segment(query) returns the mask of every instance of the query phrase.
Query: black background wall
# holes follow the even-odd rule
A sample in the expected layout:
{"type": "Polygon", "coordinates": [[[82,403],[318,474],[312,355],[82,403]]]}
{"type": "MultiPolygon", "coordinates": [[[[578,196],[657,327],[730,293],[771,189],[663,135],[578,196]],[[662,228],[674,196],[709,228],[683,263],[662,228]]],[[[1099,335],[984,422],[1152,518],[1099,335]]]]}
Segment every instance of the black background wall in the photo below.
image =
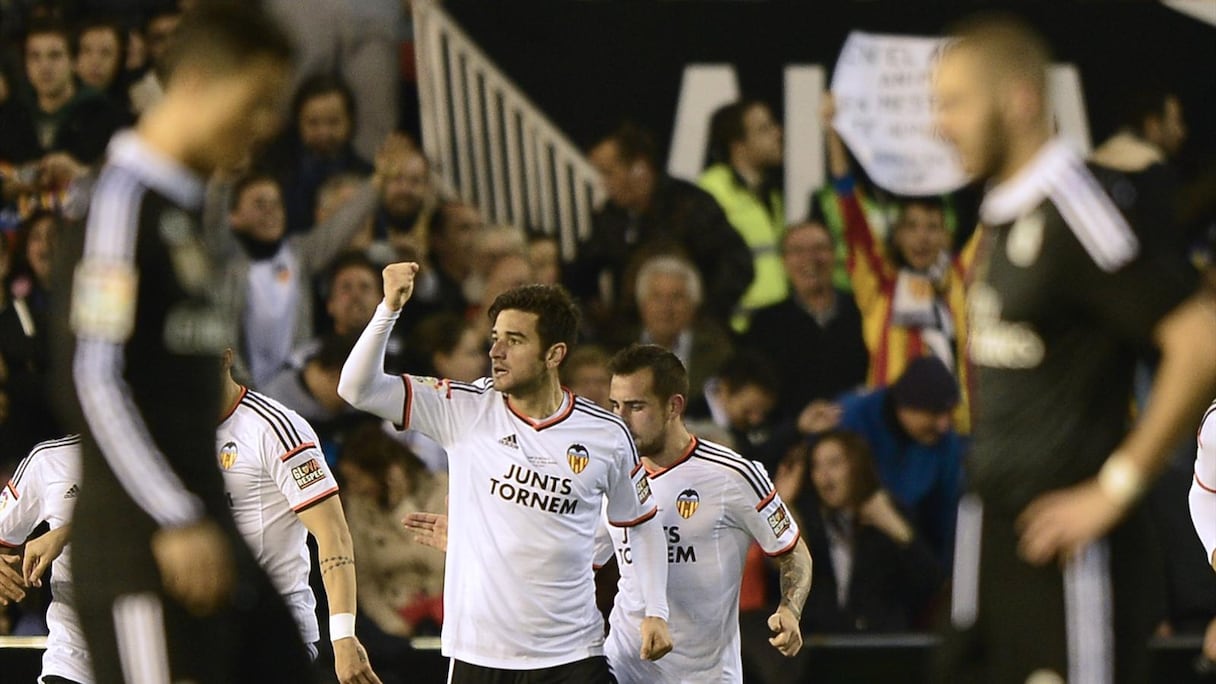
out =
{"type": "Polygon", "coordinates": [[[573,1],[539,0],[445,0],[449,10],[495,61],[577,142],[583,145],[624,117],[634,118],[668,140],[684,65],[696,62],[734,62],[743,91],[782,105],[782,67],[794,63],[819,63],[830,70],[849,30],[928,35],[941,33],[950,23],[978,9],[1014,10],[1046,35],[1058,61],[1074,62],[1080,70],[1095,144],[1116,128],[1122,97],[1145,81],[1171,86],[1181,94],[1193,136],[1185,162],[1216,153],[1216,28],[1153,2],[1080,2],[1076,0],[981,2],[917,0],[777,0],[745,2],[590,0],[573,1]]]}

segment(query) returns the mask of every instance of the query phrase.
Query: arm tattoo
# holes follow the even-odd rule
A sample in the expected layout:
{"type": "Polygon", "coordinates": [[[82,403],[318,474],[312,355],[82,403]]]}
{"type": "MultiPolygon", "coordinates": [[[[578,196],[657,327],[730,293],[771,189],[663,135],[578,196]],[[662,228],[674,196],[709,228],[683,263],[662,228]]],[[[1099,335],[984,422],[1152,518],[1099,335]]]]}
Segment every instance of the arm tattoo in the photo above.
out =
{"type": "Polygon", "coordinates": [[[354,559],[348,556],[335,556],[322,559],[320,562],[322,575],[334,569],[348,565],[354,565],[354,559]]]}
{"type": "Polygon", "coordinates": [[[811,586],[812,574],[812,560],[803,540],[799,540],[794,549],[779,558],[780,578],[781,604],[791,610],[797,619],[801,619],[803,607],[811,586]]]}

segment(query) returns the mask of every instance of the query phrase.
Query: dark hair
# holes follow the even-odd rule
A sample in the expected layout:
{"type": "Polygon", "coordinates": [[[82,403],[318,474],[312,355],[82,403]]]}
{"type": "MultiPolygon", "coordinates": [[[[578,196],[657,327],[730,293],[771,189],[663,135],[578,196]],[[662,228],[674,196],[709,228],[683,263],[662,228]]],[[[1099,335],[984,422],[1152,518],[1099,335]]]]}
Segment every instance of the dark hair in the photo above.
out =
{"type": "Polygon", "coordinates": [[[787,226],[782,237],[780,245],[780,252],[785,253],[789,237],[796,231],[805,228],[812,228],[822,232],[829,238],[829,242],[835,247],[836,240],[831,230],[824,222],[818,219],[809,219],[791,224],[787,226]]]}
{"type": "Polygon", "coordinates": [[[254,60],[264,59],[286,65],[291,61],[293,50],[290,40],[283,30],[261,7],[261,3],[226,0],[211,0],[199,3],[197,7],[184,15],[168,47],[164,61],[165,71],[171,81],[173,72],[183,65],[194,64],[216,73],[230,73],[246,67],[254,60]]]}
{"type": "Polygon", "coordinates": [[[314,354],[309,358],[309,362],[317,362],[324,370],[340,370],[349,356],[360,334],[339,335],[335,333],[329,333],[321,337],[320,346],[314,354]]]}
{"type": "Polygon", "coordinates": [[[378,284],[382,284],[382,271],[364,252],[356,250],[349,250],[340,254],[332,263],[328,271],[328,276],[325,282],[326,288],[325,294],[327,298],[332,291],[334,279],[343,271],[354,268],[360,268],[372,273],[378,284]]]}
{"type": "Polygon", "coordinates": [[[62,227],[62,221],[59,215],[48,209],[37,209],[22,221],[17,232],[10,252],[11,256],[7,280],[9,285],[18,280],[27,277],[36,280],[27,253],[30,236],[36,224],[47,220],[51,221],[52,240],[62,227]]]}
{"type": "Polygon", "coordinates": [[[239,204],[246,191],[252,186],[263,183],[271,183],[282,190],[278,179],[268,171],[260,170],[254,170],[242,176],[233,184],[229,198],[229,211],[235,210],[239,204]]]}
{"type": "Polygon", "coordinates": [[[298,121],[304,106],[311,99],[335,93],[341,97],[351,124],[353,134],[357,114],[356,103],[353,93],[347,84],[341,79],[334,75],[326,73],[319,73],[311,76],[302,82],[295,95],[292,106],[293,123],[298,126],[298,121]]]}
{"type": "Polygon", "coordinates": [[[1047,81],[1047,71],[1051,63],[1051,54],[1047,42],[1040,33],[1024,20],[1015,15],[998,12],[986,12],[967,18],[953,26],[949,33],[956,40],[948,44],[947,51],[963,48],[977,50],[990,65],[997,65],[1005,73],[1012,73],[1031,82],[1041,94],[1046,95],[1047,81]]]}
{"type": "Polygon", "coordinates": [[[716,375],[719,382],[732,391],[736,391],[748,386],[754,386],[769,394],[777,395],[780,387],[780,381],[776,372],[766,358],[756,353],[748,351],[742,351],[731,356],[721,365],[716,375]]]}
{"type": "Polygon", "coordinates": [[[76,45],[71,32],[66,24],[54,19],[47,18],[32,21],[25,35],[25,40],[23,44],[23,49],[27,48],[29,39],[35,36],[48,35],[55,35],[61,37],[65,43],[69,57],[74,58],[76,54],[76,45]]]}
{"type": "Polygon", "coordinates": [[[129,38],[127,29],[117,20],[109,17],[94,17],[83,20],[78,26],[72,43],[74,53],[79,54],[81,37],[89,31],[104,30],[113,33],[117,39],[118,47],[118,71],[115,78],[120,77],[125,66],[125,61],[127,50],[127,45],[129,38]]]}
{"type": "Polygon", "coordinates": [[[1174,90],[1167,87],[1155,85],[1146,85],[1136,89],[1127,97],[1123,107],[1121,122],[1122,126],[1131,130],[1139,136],[1143,136],[1147,121],[1153,118],[1164,119],[1167,102],[1172,98],[1178,98],[1174,90]]]}
{"type": "Polygon", "coordinates": [[[653,392],[663,401],[677,395],[688,397],[689,388],[688,375],[684,365],[676,355],[666,348],[656,345],[634,343],[615,354],[609,362],[609,369],[613,375],[629,375],[645,370],[651,370],[653,392]]]}
{"type": "Polygon", "coordinates": [[[831,430],[820,435],[808,453],[810,460],[808,464],[813,467],[813,452],[826,442],[838,442],[842,447],[849,466],[850,504],[856,507],[868,499],[881,488],[881,483],[869,444],[860,435],[844,430],[831,430]]]}
{"type": "Polygon", "coordinates": [[[399,464],[404,470],[411,487],[410,495],[415,493],[430,477],[425,465],[407,446],[399,442],[384,432],[379,423],[366,423],[355,430],[346,442],[340,457],[340,462],[346,462],[362,470],[373,477],[381,486],[379,502],[382,507],[388,506],[386,481],[389,468],[399,464]]]}
{"type": "Polygon", "coordinates": [[[411,333],[409,347],[411,354],[416,355],[421,375],[438,375],[433,359],[436,353],[450,354],[459,346],[462,336],[472,327],[469,321],[452,312],[440,312],[426,318],[417,325],[411,333]]]}
{"type": "Polygon", "coordinates": [[[505,310],[517,310],[537,315],[537,331],[544,351],[556,344],[563,343],[572,348],[576,340],[580,319],[579,311],[567,290],[559,285],[530,284],[514,288],[498,295],[486,313],[492,325],[499,313],[505,310]]]}
{"type": "Polygon", "coordinates": [[[654,135],[648,130],[630,121],[625,121],[611,132],[598,140],[594,146],[609,142],[613,142],[616,146],[621,160],[627,164],[640,159],[654,168],[659,168],[658,150],[654,135]]]}
{"type": "Polygon", "coordinates": [[[769,107],[766,103],[760,100],[751,98],[745,98],[721,107],[714,112],[710,121],[710,142],[709,155],[711,163],[728,163],[730,158],[730,149],[731,145],[746,138],[745,118],[748,111],[757,106],[769,107]]]}

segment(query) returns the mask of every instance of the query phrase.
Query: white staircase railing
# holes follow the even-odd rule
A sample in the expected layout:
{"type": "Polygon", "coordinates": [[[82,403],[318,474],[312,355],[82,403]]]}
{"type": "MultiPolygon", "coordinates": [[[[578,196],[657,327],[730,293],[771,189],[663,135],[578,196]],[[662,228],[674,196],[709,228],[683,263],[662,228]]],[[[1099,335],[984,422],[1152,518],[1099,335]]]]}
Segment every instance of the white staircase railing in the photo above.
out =
{"type": "Polygon", "coordinates": [[[452,190],[479,208],[489,222],[533,227],[557,235],[563,259],[573,259],[578,241],[590,236],[592,211],[602,198],[597,174],[584,155],[480,49],[435,0],[413,0],[413,9],[423,148],[437,173],[452,190]]]}

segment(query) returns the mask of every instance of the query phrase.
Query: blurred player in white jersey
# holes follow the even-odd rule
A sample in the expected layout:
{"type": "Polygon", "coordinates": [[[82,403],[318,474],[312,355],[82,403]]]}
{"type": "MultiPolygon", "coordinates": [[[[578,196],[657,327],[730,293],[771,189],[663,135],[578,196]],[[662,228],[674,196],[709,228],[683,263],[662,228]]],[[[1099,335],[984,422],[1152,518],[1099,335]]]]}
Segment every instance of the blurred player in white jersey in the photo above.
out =
{"type": "Polygon", "coordinates": [[[330,633],[338,678],[342,684],[380,684],[354,631],[356,604],[355,562],[352,542],[338,494],[338,485],[327,465],[314,430],[302,417],[270,398],[237,384],[230,375],[234,354],[230,348],[224,354],[223,392],[227,411],[221,416],[216,435],[216,448],[226,493],[238,530],[286,603],[300,629],[303,640],[315,657],[320,634],[316,616],[316,599],[309,585],[310,559],[306,536],[311,533],[317,541],[318,556],[330,612],[330,633]]]}
{"type": "Polygon", "coordinates": [[[490,308],[492,377],[471,384],[410,376],[390,376],[381,371],[388,337],[400,310],[412,294],[416,263],[392,264],[384,270],[385,297],[343,369],[338,392],[356,407],[435,438],[449,452],[451,533],[445,574],[443,652],[453,659],[450,682],[505,683],[544,681],[596,684],[611,681],[604,653],[602,619],[595,605],[593,577],[594,532],[606,499],[607,516],[615,527],[630,528],[634,565],[641,598],[638,657],[659,658],[672,648],[667,626],[665,549],[654,501],[628,429],[616,416],[560,387],[557,373],[577,332],[577,309],[562,288],[538,285],[520,287],[500,295],[490,308]]]}
{"type": "MultiPolygon", "coordinates": [[[[1208,563],[1216,570],[1216,402],[1206,412],[1198,432],[1197,443],[1197,453],[1192,484],[1189,495],[1189,506],[1194,527],[1203,545],[1208,563]]],[[[1216,619],[1209,625],[1203,644],[1203,655],[1210,661],[1216,661],[1216,619]]]]}
{"type": "MultiPolygon", "coordinates": [[[[11,572],[0,581],[4,586],[0,592],[8,600],[20,600],[22,591],[19,586],[40,586],[40,576],[49,564],[52,568],[52,599],[46,617],[49,633],[39,681],[45,684],[91,684],[92,678],[84,636],[72,607],[72,591],[69,553],[64,550],[73,510],[79,492],[80,472],[80,437],[73,435],[37,444],[18,466],[11,480],[0,493],[0,549],[25,546],[21,576],[15,578],[11,572]],[[50,531],[26,544],[27,537],[44,521],[50,525],[50,531]]],[[[0,555],[0,573],[11,569],[13,556],[0,555]]]]}
{"type": "MultiPolygon", "coordinates": [[[[797,526],[762,467],[723,447],[690,436],[681,419],[687,394],[687,373],[677,356],[655,345],[633,345],[612,358],[611,398],[613,409],[628,424],[649,476],[668,544],[668,598],[674,651],[655,663],[638,657],[637,626],[643,610],[628,530],[601,524],[597,535],[596,564],[601,566],[615,553],[622,578],[610,618],[611,629],[605,648],[613,674],[619,684],[713,683],[731,684],[743,682],[737,614],[743,567],[749,545],[754,539],[769,555],[779,558],[782,596],[778,611],[769,619],[773,646],[786,656],[795,656],[803,645],[798,622],[811,585],[812,560],[797,526]]],[[[435,514],[411,514],[406,521],[421,541],[443,549],[447,539],[446,519],[435,514]]]]}

